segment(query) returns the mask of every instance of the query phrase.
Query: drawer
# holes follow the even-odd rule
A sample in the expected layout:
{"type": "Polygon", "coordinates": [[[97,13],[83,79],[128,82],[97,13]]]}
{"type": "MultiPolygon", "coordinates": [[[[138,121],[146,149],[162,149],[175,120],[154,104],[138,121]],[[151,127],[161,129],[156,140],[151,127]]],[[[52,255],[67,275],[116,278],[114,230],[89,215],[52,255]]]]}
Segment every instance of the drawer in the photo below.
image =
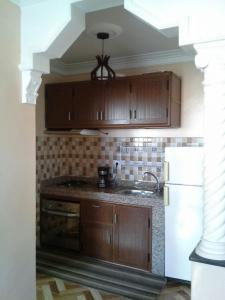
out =
{"type": "Polygon", "coordinates": [[[113,222],[113,205],[111,204],[100,201],[95,201],[91,200],[91,201],[86,200],[81,203],[81,213],[82,223],[89,222],[99,223],[103,223],[112,224],[113,222]]]}

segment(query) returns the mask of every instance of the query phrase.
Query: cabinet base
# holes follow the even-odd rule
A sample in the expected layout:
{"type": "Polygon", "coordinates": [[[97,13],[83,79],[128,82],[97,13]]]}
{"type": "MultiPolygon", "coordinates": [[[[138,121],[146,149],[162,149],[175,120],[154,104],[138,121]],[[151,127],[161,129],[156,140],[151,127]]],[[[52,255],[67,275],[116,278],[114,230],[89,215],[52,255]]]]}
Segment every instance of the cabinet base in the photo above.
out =
{"type": "Polygon", "coordinates": [[[144,271],[129,267],[114,264],[78,255],[73,255],[68,253],[43,249],[37,249],[37,270],[39,272],[65,279],[84,285],[121,295],[129,298],[141,300],[152,300],[157,298],[166,283],[166,278],[144,271]]]}

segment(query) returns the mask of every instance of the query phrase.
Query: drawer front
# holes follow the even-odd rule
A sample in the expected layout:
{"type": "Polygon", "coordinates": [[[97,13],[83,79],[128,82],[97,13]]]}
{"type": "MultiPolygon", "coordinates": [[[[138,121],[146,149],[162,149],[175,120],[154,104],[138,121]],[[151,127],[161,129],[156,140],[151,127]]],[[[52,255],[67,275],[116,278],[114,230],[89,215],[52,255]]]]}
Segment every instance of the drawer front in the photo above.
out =
{"type": "Polygon", "coordinates": [[[82,203],[81,210],[82,210],[81,214],[82,218],[82,223],[90,222],[99,223],[103,223],[112,224],[113,222],[113,205],[99,201],[94,201],[90,200],[92,201],[84,201],[84,203],[82,203]]]}

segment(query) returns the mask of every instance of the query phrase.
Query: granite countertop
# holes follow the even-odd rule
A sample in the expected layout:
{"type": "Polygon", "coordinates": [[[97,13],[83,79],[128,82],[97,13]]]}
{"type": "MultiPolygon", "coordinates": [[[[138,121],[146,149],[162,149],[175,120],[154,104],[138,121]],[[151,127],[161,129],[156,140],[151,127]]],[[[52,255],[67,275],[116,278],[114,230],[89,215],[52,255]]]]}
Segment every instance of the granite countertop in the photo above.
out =
{"type": "Polygon", "coordinates": [[[110,186],[106,188],[97,188],[97,179],[93,178],[85,178],[70,176],[63,176],[43,181],[41,185],[41,194],[54,196],[58,196],[74,198],[90,199],[104,201],[119,203],[124,203],[136,205],[147,206],[163,205],[162,197],[162,193],[158,192],[154,193],[147,197],[142,195],[123,195],[122,190],[127,188],[129,189],[133,188],[138,189],[149,190],[151,187],[150,183],[144,182],[121,181],[120,180],[118,184],[110,186]],[[80,186],[72,187],[68,187],[60,186],[60,182],[70,181],[72,180],[79,180],[84,181],[87,183],[80,186]]]}

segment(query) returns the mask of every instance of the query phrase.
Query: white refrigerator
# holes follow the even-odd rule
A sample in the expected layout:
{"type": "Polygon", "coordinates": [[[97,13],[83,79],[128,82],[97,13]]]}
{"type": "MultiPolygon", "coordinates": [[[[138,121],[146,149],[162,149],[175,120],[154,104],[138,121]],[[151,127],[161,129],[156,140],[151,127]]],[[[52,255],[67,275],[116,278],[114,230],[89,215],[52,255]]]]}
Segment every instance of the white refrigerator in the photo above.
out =
{"type": "Polygon", "coordinates": [[[202,232],[203,188],[202,189],[203,179],[202,175],[203,167],[203,148],[199,147],[165,147],[164,177],[165,181],[164,192],[165,216],[165,276],[178,279],[191,281],[191,263],[189,260],[189,256],[200,240],[202,232]]]}

